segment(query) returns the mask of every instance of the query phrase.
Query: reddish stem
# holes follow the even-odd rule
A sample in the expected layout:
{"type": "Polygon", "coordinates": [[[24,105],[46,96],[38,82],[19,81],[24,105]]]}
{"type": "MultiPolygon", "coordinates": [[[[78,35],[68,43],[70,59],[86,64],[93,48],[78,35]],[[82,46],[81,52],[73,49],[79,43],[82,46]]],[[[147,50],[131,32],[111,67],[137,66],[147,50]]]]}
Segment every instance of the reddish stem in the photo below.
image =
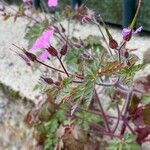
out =
{"type": "Polygon", "coordinates": [[[106,114],[105,113],[103,107],[99,98],[97,94],[96,90],[94,91],[95,95],[95,98],[97,102],[99,105],[100,109],[102,113],[103,118],[105,123],[105,125],[109,133],[111,133],[111,129],[110,129],[109,125],[106,114]]]}

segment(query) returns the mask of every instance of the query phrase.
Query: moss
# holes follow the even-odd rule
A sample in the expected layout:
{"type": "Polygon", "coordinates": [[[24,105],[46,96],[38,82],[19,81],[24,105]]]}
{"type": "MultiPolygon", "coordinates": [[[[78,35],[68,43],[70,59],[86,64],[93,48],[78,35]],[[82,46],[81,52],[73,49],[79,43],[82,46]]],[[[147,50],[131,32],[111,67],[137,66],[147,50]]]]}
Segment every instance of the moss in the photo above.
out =
{"type": "Polygon", "coordinates": [[[25,97],[23,97],[21,96],[19,91],[15,91],[8,86],[7,86],[0,82],[0,91],[2,91],[9,100],[15,100],[13,101],[19,100],[20,102],[20,100],[24,103],[22,104],[26,104],[24,105],[28,104],[32,106],[34,106],[34,105],[33,101],[25,97]]]}

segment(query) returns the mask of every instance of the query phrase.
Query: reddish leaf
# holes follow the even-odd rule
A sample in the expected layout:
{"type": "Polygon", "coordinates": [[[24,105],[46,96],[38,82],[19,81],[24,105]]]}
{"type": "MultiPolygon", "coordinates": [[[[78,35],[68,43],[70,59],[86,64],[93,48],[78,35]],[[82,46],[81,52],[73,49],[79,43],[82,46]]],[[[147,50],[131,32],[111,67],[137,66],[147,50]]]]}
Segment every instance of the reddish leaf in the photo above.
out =
{"type": "Polygon", "coordinates": [[[150,127],[145,127],[143,128],[138,128],[136,129],[137,135],[137,139],[136,140],[138,144],[143,144],[141,143],[145,141],[144,140],[150,133],[150,127]]]}

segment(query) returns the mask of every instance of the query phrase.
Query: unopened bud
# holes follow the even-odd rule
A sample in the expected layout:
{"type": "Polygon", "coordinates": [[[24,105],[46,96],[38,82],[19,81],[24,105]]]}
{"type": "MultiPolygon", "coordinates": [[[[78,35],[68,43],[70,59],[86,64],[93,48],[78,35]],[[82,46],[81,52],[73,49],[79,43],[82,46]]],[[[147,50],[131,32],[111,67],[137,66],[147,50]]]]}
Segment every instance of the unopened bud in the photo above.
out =
{"type": "Polygon", "coordinates": [[[51,47],[47,48],[47,50],[51,55],[55,57],[58,56],[58,52],[57,51],[54,47],[50,46],[51,47]]]}
{"type": "Polygon", "coordinates": [[[54,84],[57,86],[60,86],[60,82],[58,81],[57,80],[54,84]]]}
{"type": "Polygon", "coordinates": [[[132,32],[131,31],[128,35],[124,36],[123,37],[124,40],[126,41],[130,41],[130,40],[132,36],[132,32]]]}
{"type": "Polygon", "coordinates": [[[67,44],[64,44],[60,52],[61,55],[65,55],[67,52],[68,47],[67,44]]]}
{"type": "Polygon", "coordinates": [[[129,41],[131,39],[132,35],[132,29],[128,28],[124,28],[122,32],[123,38],[125,41],[129,41]]]}
{"type": "Polygon", "coordinates": [[[41,77],[46,83],[51,85],[52,84],[54,83],[53,80],[54,79],[41,77]]]}
{"type": "Polygon", "coordinates": [[[109,41],[109,47],[113,49],[117,49],[118,45],[117,41],[112,38],[110,38],[109,41]]]}
{"type": "Polygon", "coordinates": [[[127,65],[130,66],[132,64],[128,61],[127,60],[127,65]]]}
{"type": "Polygon", "coordinates": [[[4,11],[5,10],[5,6],[4,5],[0,3],[0,11],[4,11]]]}
{"type": "Polygon", "coordinates": [[[79,44],[75,44],[74,45],[76,48],[80,48],[83,47],[79,44]]]}
{"type": "Polygon", "coordinates": [[[127,58],[129,57],[129,52],[127,51],[124,52],[124,57],[127,58]]]}
{"type": "Polygon", "coordinates": [[[37,59],[35,55],[27,51],[24,52],[28,59],[32,61],[36,61],[37,59]]]}

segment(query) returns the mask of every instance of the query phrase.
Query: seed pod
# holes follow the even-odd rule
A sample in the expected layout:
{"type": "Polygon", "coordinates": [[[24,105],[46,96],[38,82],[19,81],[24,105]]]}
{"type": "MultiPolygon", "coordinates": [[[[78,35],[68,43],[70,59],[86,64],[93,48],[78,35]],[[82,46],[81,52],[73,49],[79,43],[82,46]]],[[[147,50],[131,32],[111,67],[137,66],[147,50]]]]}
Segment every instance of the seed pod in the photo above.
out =
{"type": "Polygon", "coordinates": [[[51,85],[52,84],[54,83],[53,80],[54,79],[41,77],[46,83],[51,85]]]}
{"type": "Polygon", "coordinates": [[[58,81],[57,80],[54,84],[57,86],[60,86],[60,82],[58,81]]]}
{"type": "Polygon", "coordinates": [[[58,56],[58,52],[57,51],[54,47],[50,46],[51,47],[47,48],[47,50],[51,55],[55,57],[58,56]]]}
{"type": "Polygon", "coordinates": [[[60,52],[61,55],[65,55],[67,53],[68,45],[66,44],[64,44],[60,52]]]}
{"type": "Polygon", "coordinates": [[[27,51],[24,52],[28,59],[34,62],[35,61],[37,60],[36,56],[33,54],[27,51]]]}
{"type": "Polygon", "coordinates": [[[109,47],[113,49],[115,49],[119,46],[118,45],[117,41],[112,38],[110,38],[109,41],[109,47]]]}
{"type": "Polygon", "coordinates": [[[124,52],[124,57],[127,58],[129,57],[129,52],[127,51],[124,52]]]}
{"type": "Polygon", "coordinates": [[[83,46],[79,44],[75,44],[73,45],[77,48],[81,48],[83,46]]]}

